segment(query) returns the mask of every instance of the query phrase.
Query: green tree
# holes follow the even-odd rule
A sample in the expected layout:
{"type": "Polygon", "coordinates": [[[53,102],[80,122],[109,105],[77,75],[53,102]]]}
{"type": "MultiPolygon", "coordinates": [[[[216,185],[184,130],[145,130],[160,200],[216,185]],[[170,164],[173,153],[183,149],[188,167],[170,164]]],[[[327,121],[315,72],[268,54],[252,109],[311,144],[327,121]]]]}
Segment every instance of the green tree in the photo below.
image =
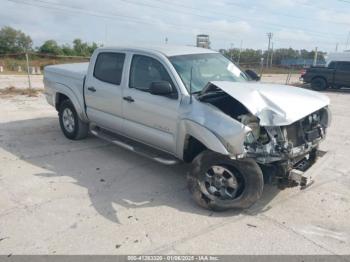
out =
{"type": "Polygon", "coordinates": [[[69,45],[62,45],[62,51],[63,55],[68,56],[76,56],[76,54],[73,48],[69,45]]]}
{"type": "Polygon", "coordinates": [[[15,53],[24,52],[32,49],[32,39],[21,31],[20,30],[16,30],[10,27],[6,26],[0,30],[0,53],[4,54],[11,53],[15,53]]]}
{"type": "Polygon", "coordinates": [[[63,53],[62,48],[58,45],[56,41],[52,40],[47,40],[39,49],[38,51],[41,53],[48,54],[58,55],[62,55],[63,53]]]}
{"type": "Polygon", "coordinates": [[[83,43],[81,39],[75,39],[73,42],[73,49],[76,55],[81,56],[90,56],[97,47],[98,49],[98,45],[96,43],[92,43],[90,46],[88,43],[84,42],[83,43]]]}

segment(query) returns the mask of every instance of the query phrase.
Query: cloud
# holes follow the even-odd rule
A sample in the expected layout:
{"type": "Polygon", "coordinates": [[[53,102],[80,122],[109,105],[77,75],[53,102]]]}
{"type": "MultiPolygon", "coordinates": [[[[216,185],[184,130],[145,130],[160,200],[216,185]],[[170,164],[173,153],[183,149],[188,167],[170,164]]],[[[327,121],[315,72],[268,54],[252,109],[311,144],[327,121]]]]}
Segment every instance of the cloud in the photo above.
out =
{"type": "Polygon", "coordinates": [[[300,5],[308,4],[309,0],[270,0],[268,1],[263,1],[266,6],[272,9],[279,9],[282,7],[297,7],[300,5]]]}
{"type": "Polygon", "coordinates": [[[293,30],[283,29],[274,34],[274,37],[278,43],[278,40],[286,41],[290,41],[291,42],[296,40],[299,42],[311,42],[313,39],[310,35],[305,32],[301,30],[293,30]]]}
{"type": "Polygon", "coordinates": [[[319,10],[316,15],[315,17],[318,19],[323,21],[326,22],[338,23],[350,25],[350,17],[349,13],[347,13],[331,10],[327,10],[323,9],[325,10],[319,10]]]}
{"type": "Polygon", "coordinates": [[[230,22],[226,20],[216,20],[218,21],[214,21],[203,23],[201,24],[201,28],[205,28],[205,30],[201,29],[201,32],[205,31],[206,33],[214,35],[218,37],[221,37],[229,39],[233,37],[237,38],[238,37],[244,35],[246,35],[252,31],[252,27],[251,26],[248,22],[244,21],[230,22]]]}
{"type": "MultiPolygon", "coordinates": [[[[228,47],[233,42],[238,44],[242,39],[247,47],[266,48],[266,32],[274,32],[276,41],[280,39],[284,46],[299,46],[303,43],[315,41],[302,30],[290,30],[291,27],[319,31],[323,35],[343,34],[344,29],[338,25],[324,22],[325,19],[348,23],[350,17],[343,12],[330,11],[308,12],[312,9],[297,9],[300,5],[315,6],[311,0],[273,0],[265,1],[253,0],[249,2],[242,0],[235,0],[236,5],[227,5],[232,0],[220,0],[216,1],[204,0],[179,0],[174,4],[169,0],[164,1],[142,0],[86,0],[42,0],[40,5],[46,5],[42,2],[47,2],[70,10],[62,11],[24,5],[7,1],[2,2],[0,10],[0,26],[9,25],[21,30],[32,36],[36,46],[41,45],[45,39],[54,39],[61,43],[70,43],[75,38],[80,38],[86,41],[112,44],[131,43],[141,45],[145,43],[158,44],[168,37],[169,43],[184,44],[195,44],[195,34],[206,33],[210,35],[214,48],[228,47]],[[286,14],[291,10],[298,10],[297,16],[304,16],[310,20],[294,20],[287,16],[279,15],[279,11],[286,14]],[[276,32],[276,28],[281,28],[280,24],[287,26],[282,30],[276,32]],[[95,12],[98,16],[87,15],[95,12]],[[323,27],[317,26],[320,20],[323,27]]],[[[332,9],[337,10],[342,8],[332,3],[332,9]]],[[[24,0],[31,4],[38,4],[37,1],[24,0]]],[[[324,9],[328,4],[323,4],[324,9]]]]}

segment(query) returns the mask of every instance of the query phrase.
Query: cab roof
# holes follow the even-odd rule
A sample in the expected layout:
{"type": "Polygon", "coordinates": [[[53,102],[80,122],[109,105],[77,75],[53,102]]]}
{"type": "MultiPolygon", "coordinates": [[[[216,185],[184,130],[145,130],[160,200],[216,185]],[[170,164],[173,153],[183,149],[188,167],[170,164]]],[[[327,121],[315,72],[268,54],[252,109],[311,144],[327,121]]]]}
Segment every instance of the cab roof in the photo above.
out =
{"type": "Polygon", "coordinates": [[[131,51],[141,51],[145,52],[159,53],[164,55],[168,57],[183,55],[198,54],[213,53],[217,53],[216,51],[208,49],[189,46],[171,45],[163,44],[165,45],[153,46],[123,46],[103,47],[98,49],[101,50],[110,50],[131,51]]]}

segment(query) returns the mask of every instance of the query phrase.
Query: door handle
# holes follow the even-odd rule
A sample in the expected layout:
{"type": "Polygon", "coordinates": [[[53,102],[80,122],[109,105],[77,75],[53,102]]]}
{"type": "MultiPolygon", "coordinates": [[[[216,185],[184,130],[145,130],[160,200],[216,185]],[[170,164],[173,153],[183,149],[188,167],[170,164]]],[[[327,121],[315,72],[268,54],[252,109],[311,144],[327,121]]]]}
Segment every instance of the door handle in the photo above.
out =
{"type": "Polygon", "coordinates": [[[130,103],[134,102],[135,100],[130,96],[126,96],[128,97],[123,97],[124,100],[130,103]]]}
{"type": "Polygon", "coordinates": [[[96,89],[93,87],[88,87],[87,89],[92,92],[96,92],[96,89]]]}

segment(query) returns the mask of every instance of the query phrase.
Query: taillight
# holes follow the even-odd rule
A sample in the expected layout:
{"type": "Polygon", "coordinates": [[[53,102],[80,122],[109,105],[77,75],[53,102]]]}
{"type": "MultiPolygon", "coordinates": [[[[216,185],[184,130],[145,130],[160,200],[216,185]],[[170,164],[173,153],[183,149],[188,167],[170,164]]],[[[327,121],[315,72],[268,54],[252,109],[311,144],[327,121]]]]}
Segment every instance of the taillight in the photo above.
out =
{"type": "Polygon", "coordinates": [[[306,69],[302,69],[304,70],[300,70],[302,71],[300,72],[302,76],[306,74],[306,69]]]}

